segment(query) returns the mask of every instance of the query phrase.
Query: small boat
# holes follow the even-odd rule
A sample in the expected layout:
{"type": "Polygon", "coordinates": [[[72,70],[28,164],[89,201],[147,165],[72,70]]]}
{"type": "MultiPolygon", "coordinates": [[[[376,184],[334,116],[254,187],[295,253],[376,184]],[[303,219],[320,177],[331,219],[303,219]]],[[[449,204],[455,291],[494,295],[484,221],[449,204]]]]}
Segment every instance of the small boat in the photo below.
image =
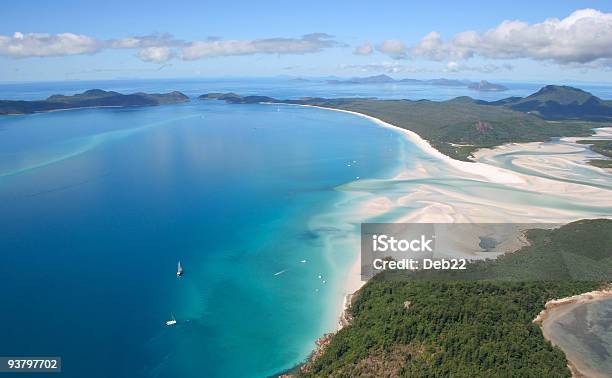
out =
{"type": "Polygon", "coordinates": [[[176,274],[177,278],[182,276],[183,274],[183,268],[180,261],[179,261],[177,266],[177,270],[176,274]]]}
{"type": "Polygon", "coordinates": [[[172,326],[176,324],[177,322],[173,313],[171,315],[171,319],[166,321],[165,324],[168,326],[172,326]]]}

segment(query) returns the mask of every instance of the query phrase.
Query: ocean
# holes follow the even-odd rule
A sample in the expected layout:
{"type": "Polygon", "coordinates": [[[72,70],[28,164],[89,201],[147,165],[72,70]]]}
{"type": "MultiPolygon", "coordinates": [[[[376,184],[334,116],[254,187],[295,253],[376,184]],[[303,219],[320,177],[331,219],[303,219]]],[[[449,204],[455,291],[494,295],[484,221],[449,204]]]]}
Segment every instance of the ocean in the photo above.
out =
{"type": "MultiPolygon", "coordinates": [[[[0,118],[0,213],[1,277],[0,355],[44,355],[63,356],[64,377],[139,377],[266,376],[294,366],[307,356],[318,336],[334,328],[331,302],[341,281],[321,247],[321,233],[334,231],[309,227],[308,221],[342,196],[334,188],[358,177],[382,177],[397,164],[400,137],[363,119],[329,111],[288,106],[247,105],[234,107],[218,101],[195,101],[191,103],[147,108],[90,109],[0,118]],[[179,259],[185,268],[184,278],[176,279],[175,273],[179,259]],[[174,314],[178,325],[169,329],[163,323],[174,314]]],[[[349,263],[357,251],[337,251],[339,261],[349,263]]]]}
{"type": "MultiPolygon", "coordinates": [[[[0,356],[62,356],[63,377],[265,377],[288,369],[305,360],[322,334],[334,330],[345,277],[358,251],[351,247],[360,223],[360,192],[339,189],[369,180],[384,180],[417,163],[436,164],[400,134],[353,115],[326,110],[282,105],[228,105],[218,101],[200,101],[194,97],[206,92],[225,91],[290,98],[315,95],[331,97],[362,96],[444,99],[468,94],[489,100],[534,92],[536,84],[516,84],[509,92],[480,94],[464,88],[336,85],[278,79],[194,81],[184,80],[77,82],[0,85],[1,99],[38,99],[56,93],[70,94],[93,88],[124,92],[153,92],[182,91],[193,98],[190,103],[155,107],[90,109],[0,117],[0,303],[0,356]],[[179,280],[175,273],[179,259],[186,270],[179,280]],[[173,315],[178,322],[173,328],[164,325],[173,315]]],[[[599,94],[612,93],[611,89],[598,86],[599,94]]]]}

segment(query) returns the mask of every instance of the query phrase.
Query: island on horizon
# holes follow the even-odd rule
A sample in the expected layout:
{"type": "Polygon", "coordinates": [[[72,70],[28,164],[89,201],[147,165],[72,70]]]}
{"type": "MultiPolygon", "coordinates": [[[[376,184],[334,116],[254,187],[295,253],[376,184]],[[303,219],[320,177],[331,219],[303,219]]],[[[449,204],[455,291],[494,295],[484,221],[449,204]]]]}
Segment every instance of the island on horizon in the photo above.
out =
{"type": "Polygon", "coordinates": [[[481,80],[480,82],[475,82],[468,80],[448,79],[444,78],[424,80],[409,78],[399,79],[395,79],[385,74],[384,74],[365,77],[356,77],[348,79],[335,79],[327,80],[326,83],[335,85],[342,84],[391,84],[395,83],[404,84],[414,84],[438,86],[459,87],[464,87],[479,91],[506,91],[508,88],[500,84],[491,83],[485,80],[481,80]]]}
{"type": "Polygon", "coordinates": [[[0,115],[14,115],[63,110],[97,107],[116,107],[139,106],[152,106],[188,102],[189,98],[181,92],[175,91],[167,93],[154,93],[152,94],[140,92],[127,95],[112,91],[106,91],[99,89],[92,89],[81,93],[69,96],[57,94],[51,96],[44,100],[35,101],[13,100],[0,100],[0,115]]]}

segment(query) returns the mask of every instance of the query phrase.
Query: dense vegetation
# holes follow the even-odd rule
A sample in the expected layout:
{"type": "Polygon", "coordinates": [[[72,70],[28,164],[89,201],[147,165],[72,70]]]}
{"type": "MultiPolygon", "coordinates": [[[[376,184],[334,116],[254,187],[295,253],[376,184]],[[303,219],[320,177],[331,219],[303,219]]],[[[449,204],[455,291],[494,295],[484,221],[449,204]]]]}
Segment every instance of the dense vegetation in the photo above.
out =
{"type": "Polygon", "coordinates": [[[280,100],[264,96],[241,96],[234,93],[215,93],[199,96],[203,99],[218,99],[233,103],[279,103],[302,104],[354,111],[372,116],[405,129],[413,131],[428,141],[437,149],[448,156],[462,160],[469,160],[471,153],[479,148],[494,147],[505,143],[520,142],[546,141],[552,137],[573,136],[587,136],[592,134],[591,128],[603,126],[585,120],[612,120],[612,106],[609,101],[603,101],[587,92],[575,88],[555,86],[547,86],[536,93],[525,98],[513,97],[494,102],[479,101],[468,97],[462,97],[440,102],[425,100],[414,101],[408,100],[382,100],[362,98],[327,99],[323,98],[307,98],[296,100],[280,100]],[[564,121],[549,122],[550,119],[568,119],[564,121]]]}
{"type": "Polygon", "coordinates": [[[460,277],[440,271],[435,278],[429,274],[390,274],[378,275],[364,286],[353,301],[350,310],[352,322],[333,337],[321,356],[306,365],[300,375],[349,377],[364,376],[459,377],[570,377],[563,352],[544,339],[541,330],[532,322],[548,300],[590,291],[612,280],[612,220],[590,220],[572,223],[556,230],[534,230],[527,233],[531,245],[497,260],[470,265],[469,273],[460,277]],[[597,267],[597,273],[589,272],[597,267]]]}
{"type": "Polygon", "coordinates": [[[24,101],[0,100],[0,115],[15,114],[23,114],[55,110],[108,106],[148,106],[177,103],[186,102],[190,100],[187,96],[179,92],[174,92],[159,94],[136,93],[126,95],[111,91],[105,91],[97,89],[92,89],[79,94],[70,96],[58,95],[53,95],[44,100],[36,101],[24,101]]]}

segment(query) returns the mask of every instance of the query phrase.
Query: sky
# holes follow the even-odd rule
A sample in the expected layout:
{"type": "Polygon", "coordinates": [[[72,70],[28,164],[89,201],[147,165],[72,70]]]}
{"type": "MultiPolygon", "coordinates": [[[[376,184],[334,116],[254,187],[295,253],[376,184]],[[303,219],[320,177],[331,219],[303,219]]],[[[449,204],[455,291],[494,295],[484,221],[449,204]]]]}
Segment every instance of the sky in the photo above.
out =
{"type": "Polygon", "coordinates": [[[278,1],[112,1],[54,1],[5,2],[0,13],[0,82],[168,78],[265,77],[284,75],[300,77],[348,77],[387,74],[396,78],[435,78],[442,77],[478,80],[612,83],[612,1],[527,1],[495,2],[473,1],[379,1],[311,0],[304,2],[278,1]]]}

